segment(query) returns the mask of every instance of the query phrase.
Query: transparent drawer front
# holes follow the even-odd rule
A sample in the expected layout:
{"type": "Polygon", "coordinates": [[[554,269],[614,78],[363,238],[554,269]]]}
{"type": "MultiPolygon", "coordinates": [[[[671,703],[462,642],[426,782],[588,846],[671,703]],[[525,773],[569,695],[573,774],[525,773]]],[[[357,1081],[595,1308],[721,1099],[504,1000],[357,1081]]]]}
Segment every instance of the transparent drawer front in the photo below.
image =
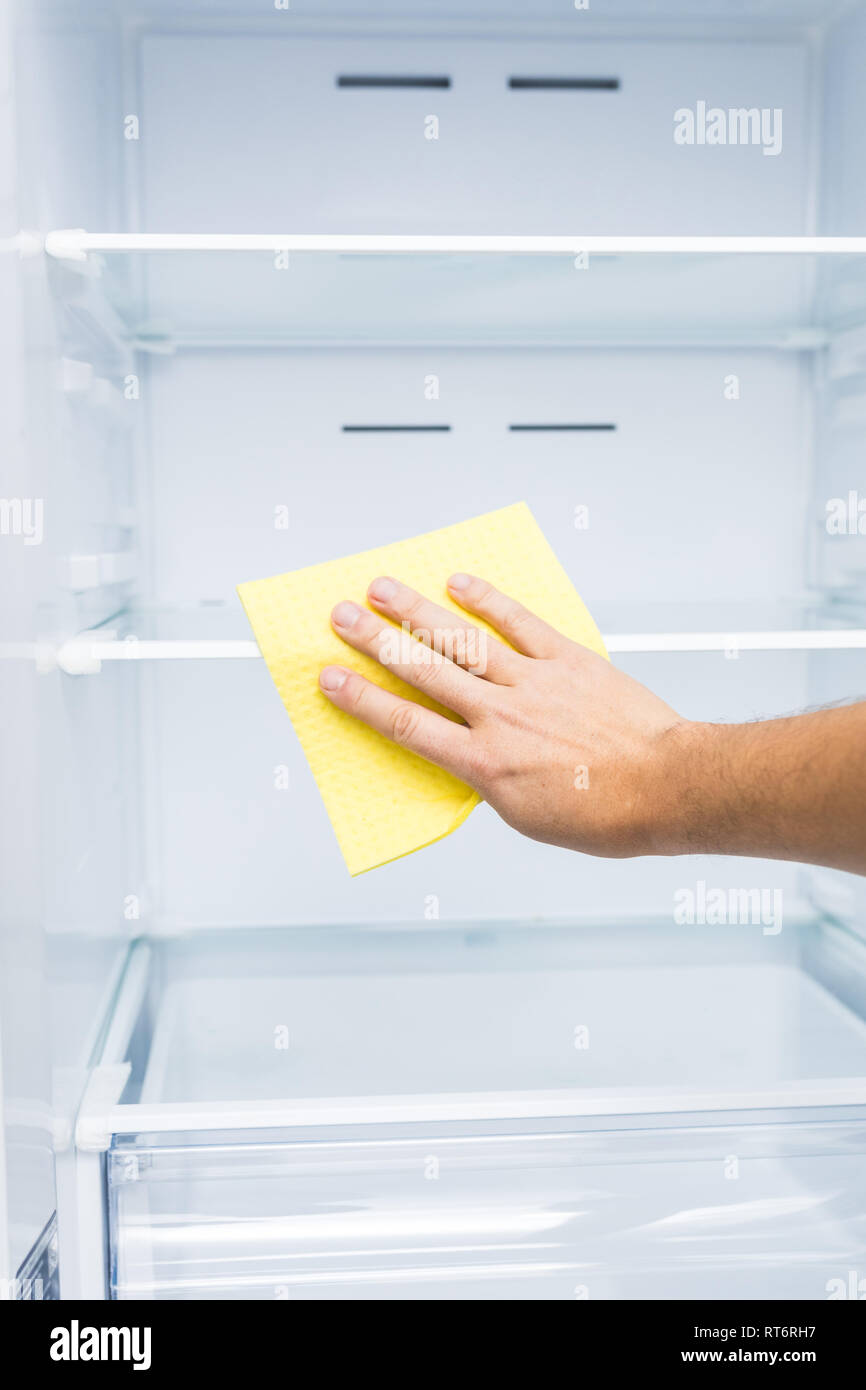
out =
{"type": "Polygon", "coordinates": [[[822,1298],[847,1284],[866,1259],[866,1120],[852,1123],[744,1126],[399,1139],[368,1142],[222,1142],[211,1145],[148,1145],[147,1136],[128,1136],[108,1153],[112,1297],[123,1299],[373,1299],[822,1298]]]}

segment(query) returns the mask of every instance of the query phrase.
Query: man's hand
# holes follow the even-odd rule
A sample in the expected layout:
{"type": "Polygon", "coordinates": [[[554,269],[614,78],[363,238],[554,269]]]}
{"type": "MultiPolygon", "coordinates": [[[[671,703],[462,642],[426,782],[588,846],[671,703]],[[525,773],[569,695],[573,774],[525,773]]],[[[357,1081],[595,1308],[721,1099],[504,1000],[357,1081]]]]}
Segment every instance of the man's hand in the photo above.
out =
{"type": "Polygon", "coordinates": [[[740,727],[688,722],[643,686],[594,653],[572,641],[479,578],[453,574],[447,587],[457,603],[501,633],[507,642],[498,641],[393,579],[380,577],[369,586],[368,601],[390,621],[345,600],[332,613],[333,628],[346,643],[374,658],[458,717],[461,722],[387,692],[346,667],[326,667],[319,676],[322,690],[334,704],[469,784],[514,828],[536,839],[601,856],[711,852],[801,860],[866,871],[866,703],[740,727]]]}
{"type": "Polygon", "coordinates": [[[615,856],[654,852],[659,814],[659,788],[665,786],[666,753],[684,722],[665,703],[595,653],[571,641],[483,581],[456,574],[449,582],[450,593],[464,609],[485,619],[510,645],[498,641],[396,581],[382,577],[369,586],[368,598],[379,612],[427,640],[403,637],[371,611],[343,601],[331,614],[335,632],[354,648],[383,661],[397,675],[461,717],[463,724],[386,692],[356,673],[331,666],[321,673],[321,686],[332,702],[471,785],[515,828],[537,839],[596,854],[615,856]]]}

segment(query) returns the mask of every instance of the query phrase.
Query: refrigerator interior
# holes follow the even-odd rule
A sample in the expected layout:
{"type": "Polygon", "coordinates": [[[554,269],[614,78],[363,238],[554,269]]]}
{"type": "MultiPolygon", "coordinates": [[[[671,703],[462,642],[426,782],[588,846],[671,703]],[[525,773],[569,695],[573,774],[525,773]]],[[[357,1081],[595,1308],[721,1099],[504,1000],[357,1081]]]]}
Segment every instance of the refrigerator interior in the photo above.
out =
{"type": "Polygon", "coordinates": [[[837,3],[532,5],[273,4],[40,2],[4,6],[10,180],[5,184],[2,270],[10,308],[0,342],[10,388],[5,492],[45,503],[39,545],[5,534],[8,780],[3,827],[14,875],[2,1006],[8,1274],[60,1264],[61,1294],[94,1297],[816,1297],[866,1259],[862,1206],[866,1092],[866,891],[852,876],[790,864],[712,859],[593,860],[518,838],[483,805],[453,837],[353,881],[233,590],[236,583],[376,546],[525,498],[599,624],[615,661],[693,719],[752,719],[864,694],[866,571],[863,458],[866,250],[634,250],[626,237],[857,237],[866,227],[861,163],[866,6],[837,3]],[[676,144],[673,113],[702,103],[782,112],[780,148],[676,144]],[[749,904],[748,924],[677,922],[675,905],[705,887],[749,904]],[[429,237],[425,250],[368,249],[363,236],[429,237]],[[827,527],[834,499],[842,499],[845,527],[827,527]]]}

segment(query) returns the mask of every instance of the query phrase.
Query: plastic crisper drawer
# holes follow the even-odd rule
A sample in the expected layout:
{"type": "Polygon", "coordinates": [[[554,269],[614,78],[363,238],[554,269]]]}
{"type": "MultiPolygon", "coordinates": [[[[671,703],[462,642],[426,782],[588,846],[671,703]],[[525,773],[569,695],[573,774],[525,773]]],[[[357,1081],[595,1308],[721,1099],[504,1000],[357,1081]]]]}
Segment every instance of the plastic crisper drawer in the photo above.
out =
{"type": "Polygon", "coordinates": [[[108,1034],[121,1039],[127,1080],[121,1099],[99,1119],[106,1133],[111,1295],[120,1298],[822,1298],[866,1261],[866,952],[857,937],[827,923],[786,924],[777,935],[758,927],[682,927],[652,922],[600,928],[530,925],[350,927],[209,933],[135,947],[108,1034]]]}

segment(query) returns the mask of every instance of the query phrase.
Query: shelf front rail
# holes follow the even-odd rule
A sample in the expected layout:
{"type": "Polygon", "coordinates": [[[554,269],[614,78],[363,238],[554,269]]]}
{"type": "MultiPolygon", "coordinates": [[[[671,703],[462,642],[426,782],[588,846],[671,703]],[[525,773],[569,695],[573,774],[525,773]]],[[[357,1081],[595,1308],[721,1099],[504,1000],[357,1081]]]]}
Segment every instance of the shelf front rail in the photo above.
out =
{"type": "MultiPolygon", "coordinates": [[[[751,651],[814,651],[866,649],[866,629],[815,630],[811,629],[728,632],[688,632],[616,633],[604,635],[605,644],[610,654],[690,653],[735,653],[751,651]]],[[[260,660],[261,654],[254,640],[140,639],[136,637],[114,637],[99,632],[81,634],[62,644],[57,653],[57,667],[70,676],[99,673],[103,662],[181,660],[260,660]]]]}

